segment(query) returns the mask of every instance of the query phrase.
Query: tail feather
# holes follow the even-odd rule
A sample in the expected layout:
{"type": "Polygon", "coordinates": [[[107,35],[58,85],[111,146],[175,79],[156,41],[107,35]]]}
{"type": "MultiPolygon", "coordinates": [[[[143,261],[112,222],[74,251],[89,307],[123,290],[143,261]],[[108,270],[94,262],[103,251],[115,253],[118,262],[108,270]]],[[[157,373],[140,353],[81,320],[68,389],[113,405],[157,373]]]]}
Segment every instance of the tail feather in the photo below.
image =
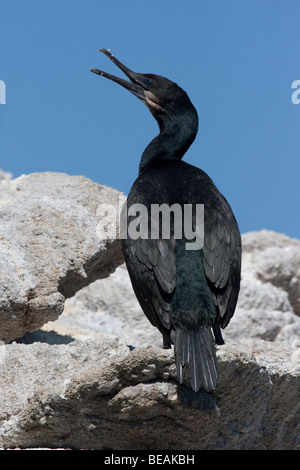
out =
{"type": "Polygon", "coordinates": [[[210,327],[202,327],[196,331],[193,330],[188,332],[176,328],[172,335],[175,349],[175,356],[179,383],[183,383],[184,379],[184,369],[185,365],[189,369],[191,385],[194,391],[198,391],[200,387],[204,387],[208,391],[215,388],[219,377],[218,373],[215,347],[212,332],[210,327]]]}

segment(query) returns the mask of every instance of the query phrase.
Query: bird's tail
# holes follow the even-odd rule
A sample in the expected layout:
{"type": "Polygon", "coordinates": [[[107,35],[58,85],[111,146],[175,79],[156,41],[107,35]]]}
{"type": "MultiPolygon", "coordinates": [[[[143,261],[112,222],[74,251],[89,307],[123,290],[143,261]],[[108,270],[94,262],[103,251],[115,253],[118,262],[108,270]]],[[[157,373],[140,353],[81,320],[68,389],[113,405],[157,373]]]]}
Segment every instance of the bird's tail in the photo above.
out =
{"type": "Polygon", "coordinates": [[[197,331],[191,330],[187,332],[177,328],[173,332],[172,339],[174,343],[175,356],[177,369],[178,379],[181,384],[184,380],[184,371],[185,365],[189,370],[191,385],[194,391],[198,391],[200,387],[204,387],[207,391],[215,389],[219,376],[218,374],[215,343],[212,333],[211,328],[203,326],[197,331]]]}

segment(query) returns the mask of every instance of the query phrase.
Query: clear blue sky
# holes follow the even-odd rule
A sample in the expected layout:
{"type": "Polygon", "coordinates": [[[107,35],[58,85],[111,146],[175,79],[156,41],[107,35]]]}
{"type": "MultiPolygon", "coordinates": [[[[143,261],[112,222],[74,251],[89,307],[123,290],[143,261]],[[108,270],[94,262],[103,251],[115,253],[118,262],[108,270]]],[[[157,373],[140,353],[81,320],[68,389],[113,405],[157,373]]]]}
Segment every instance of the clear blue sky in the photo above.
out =
{"type": "Polygon", "coordinates": [[[264,228],[300,238],[300,106],[292,103],[292,82],[300,79],[300,0],[25,0],[1,0],[0,35],[0,79],[6,83],[6,105],[0,105],[0,167],[16,177],[24,173],[51,171],[85,175],[98,183],[111,186],[127,194],[137,175],[140,156],[148,143],[158,132],[157,124],[145,106],[132,95],[121,87],[88,71],[93,66],[121,76],[121,72],[102,54],[96,52],[99,47],[109,48],[114,55],[135,71],[155,73],[165,76],[179,84],[189,95],[199,114],[200,124],[197,138],[185,157],[186,161],[201,168],[208,173],[231,204],[243,233],[264,228]]]}

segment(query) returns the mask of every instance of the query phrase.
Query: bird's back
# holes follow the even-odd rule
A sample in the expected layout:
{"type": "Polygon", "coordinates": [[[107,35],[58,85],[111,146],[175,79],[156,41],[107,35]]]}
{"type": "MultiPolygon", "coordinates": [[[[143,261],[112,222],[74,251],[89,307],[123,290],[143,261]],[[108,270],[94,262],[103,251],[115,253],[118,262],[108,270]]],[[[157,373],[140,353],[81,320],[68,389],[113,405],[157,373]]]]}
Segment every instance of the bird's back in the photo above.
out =
{"type": "MultiPolygon", "coordinates": [[[[183,381],[182,365],[189,363],[190,372],[194,366],[194,389],[199,389],[199,364],[206,364],[199,357],[207,355],[210,365],[205,366],[207,370],[215,369],[215,355],[212,343],[211,327],[218,336],[219,326],[226,326],[235,309],[239,287],[240,263],[240,236],[237,224],[228,203],[205,172],[182,161],[169,161],[164,163],[160,160],[151,164],[137,179],[132,187],[127,200],[127,210],[136,203],[147,208],[148,222],[148,239],[133,239],[129,237],[123,241],[124,255],[134,290],[144,312],[153,325],[162,332],[166,345],[170,342],[174,343],[179,375],[183,381]],[[174,214],[171,215],[171,237],[162,240],[161,225],[159,239],[151,239],[151,217],[153,207],[162,205],[182,207],[182,224],[184,224],[184,205],[193,205],[193,224],[192,231],[195,231],[195,205],[204,205],[204,235],[203,246],[198,249],[186,249],[191,240],[186,238],[184,228],[182,232],[183,238],[174,238],[174,214]]],[[[217,370],[214,377],[206,379],[206,389],[213,388],[217,378],[217,370]]],[[[128,223],[132,223],[133,217],[128,216],[128,223]]]]}

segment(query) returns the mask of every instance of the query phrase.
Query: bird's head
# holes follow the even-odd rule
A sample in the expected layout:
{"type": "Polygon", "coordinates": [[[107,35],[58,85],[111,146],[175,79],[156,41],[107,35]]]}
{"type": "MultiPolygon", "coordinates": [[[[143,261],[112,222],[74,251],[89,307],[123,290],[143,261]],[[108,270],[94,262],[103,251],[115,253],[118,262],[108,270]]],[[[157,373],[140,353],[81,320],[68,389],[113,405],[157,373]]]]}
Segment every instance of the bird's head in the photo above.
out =
{"type": "Polygon", "coordinates": [[[130,81],[120,78],[95,68],[90,69],[93,72],[107,78],[119,84],[128,90],[137,97],[145,104],[161,126],[168,120],[173,119],[187,110],[197,113],[191,102],[187,94],[175,83],[159,75],[138,73],[134,72],[123,64],[113,55],[107,49],[98,49],[102,52],[124,72],[130,81]]]}

